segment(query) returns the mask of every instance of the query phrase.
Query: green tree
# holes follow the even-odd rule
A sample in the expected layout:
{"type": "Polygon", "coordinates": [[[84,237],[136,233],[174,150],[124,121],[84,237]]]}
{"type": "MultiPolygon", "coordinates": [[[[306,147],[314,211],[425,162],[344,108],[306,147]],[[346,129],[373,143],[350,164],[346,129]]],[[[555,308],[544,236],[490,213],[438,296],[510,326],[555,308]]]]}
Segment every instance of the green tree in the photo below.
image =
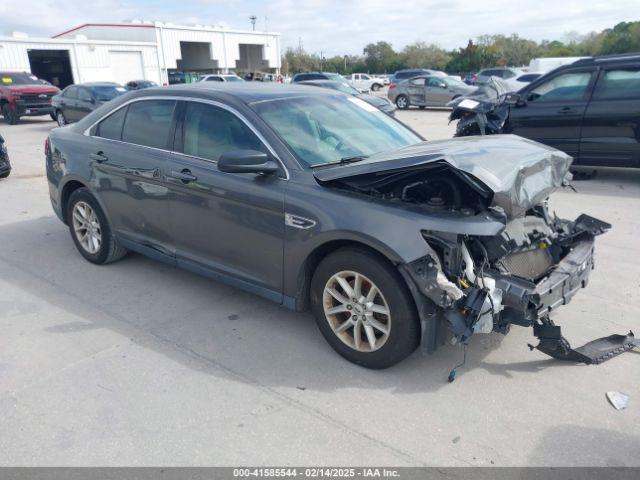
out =
{"type": "Polygon", "coordinates": [[[380,41],[374,44],[372,43],[366,46],[363,51],[364,57],[364,63],[369,73],[379,73],[391,71],[397,67],[400,62],[397,54],[389,43],[384,41],[380,41]]]}
{"type": "Polygon", "coordinates": [[[443,49],[436,45],[423,42],[416,42],[406,46],[401,53],[402,63],[408,68],[427,68],[439,70],[443,70],[447,65],[451,59],[451,55],[443,49]]]}

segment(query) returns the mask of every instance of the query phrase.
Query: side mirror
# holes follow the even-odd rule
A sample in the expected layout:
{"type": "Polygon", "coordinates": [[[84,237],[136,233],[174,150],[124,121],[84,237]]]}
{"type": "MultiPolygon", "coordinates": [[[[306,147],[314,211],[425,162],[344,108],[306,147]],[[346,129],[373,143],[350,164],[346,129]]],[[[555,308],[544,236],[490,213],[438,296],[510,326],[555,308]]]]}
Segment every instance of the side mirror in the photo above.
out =
{"type": "Polygon", "coordinates": [[[221,172],[230,173],[244,173],[267,174],[271,174],[279,171],[279,165],[274,161],[269,159],[269,156],[263,152],[252,150],[239,150],[223,153],[217,161],[218,168],[221,172]]]}
{"type": "Polygon", "coordinates": [[[446,83],[441,83],[439,86],[442,88],[446,89],[448,88],[446,83]]]}

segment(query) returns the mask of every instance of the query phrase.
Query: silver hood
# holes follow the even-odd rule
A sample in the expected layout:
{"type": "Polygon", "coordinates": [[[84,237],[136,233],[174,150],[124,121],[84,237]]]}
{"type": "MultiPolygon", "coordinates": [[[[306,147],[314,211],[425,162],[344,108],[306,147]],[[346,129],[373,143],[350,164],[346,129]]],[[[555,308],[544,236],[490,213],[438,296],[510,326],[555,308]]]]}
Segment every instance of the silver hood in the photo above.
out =
{"type": "Polygon", "coordinates": [[[554,148],[514,135],[492,135],[467,137],[445,140],[423,142],[391,151],[376,154],[356,163],[323,167],[314,169],[314,177],[321,182],[325,182],[374,173],[379,173],[418,168],[434,162],[445,162],[456,169],[477,179],[493,191],[492,205],[503,209],[508,218],[514,218],[522,215],[530,208],[540,203],[559,187],[564,185],[572,178],[569,169],[573,158],[554,148]]]}

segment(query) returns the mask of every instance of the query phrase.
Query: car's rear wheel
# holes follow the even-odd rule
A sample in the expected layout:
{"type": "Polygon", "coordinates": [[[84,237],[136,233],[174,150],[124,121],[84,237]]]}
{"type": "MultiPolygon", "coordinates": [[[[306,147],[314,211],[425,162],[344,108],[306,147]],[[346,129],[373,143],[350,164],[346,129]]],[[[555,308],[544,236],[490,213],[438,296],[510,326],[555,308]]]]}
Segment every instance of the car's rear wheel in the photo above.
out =
{"type": "Polygon", "coordinates": [[[389,367],[401,361],[414,351],[419,342],[419,322],[414,303],[402,278],[389,262],[379,255],[360,248],[345,248],[331,254],[322,260],[315,272],[311,286],[311,297],[312,309],[320,331],[331,346],[347,360],[368,368],[380,369],[389,367]]]}
{"type": "Polygon", "coordinates": [[[67,204],[67,213],[66,217],[70,232],[75,245],[84,258],[93,263],[104,264],[118,260],[126,254],[127,250],[120,246],[113,235],[105,215],[100,206],[88,189],[84,188],[79,188],[72,193],[67,204]]]}
{"type": "Polygon", "coordinates": [[[410,105],[408,97],[405,95],[399,95],[396,99],[396,105],[399,109],[403,110],[408,109],[410,105]]]}
{"type": "Polygon", "coordinates": [[[10,108],[9,104],[4,104],[2,107],[2,113],[6,123],[10,125],[16,125],[19,121],[19,115],[10,108]]]}
{"type": "Polygon", "coordinates": [[[382,87],[382,85],[375,83],[371,85],[371,90],[375,92],[380,90],[382,87]]]}
{"type": "Polygon", "coordinates": [[[67,125],[67,123],[68,123],[64,114],[61,110],[58,110],[56,113],[56,120],[58,125],[61,126],[67,125]]]}

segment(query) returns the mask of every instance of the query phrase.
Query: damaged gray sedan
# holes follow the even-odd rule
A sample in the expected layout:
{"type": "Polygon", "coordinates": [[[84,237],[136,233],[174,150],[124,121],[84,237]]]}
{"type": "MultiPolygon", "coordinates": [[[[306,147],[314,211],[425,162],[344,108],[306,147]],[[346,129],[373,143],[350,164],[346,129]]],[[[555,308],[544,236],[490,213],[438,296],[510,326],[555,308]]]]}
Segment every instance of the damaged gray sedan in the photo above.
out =
{"type": "MultiPolygon", "coordinates": [[[[570,157],[554,149],[514,136],[472,137],[430,143],[394,119],[358,99],[334,91],[301,86],[203,85],[148,89],[124,95],[74,125],[54,130],[46,143],[47,172],[52,204],[83,257],[96,264],[110,263],[133,250],[250,291],[299,311],[310,308],[324,337],[337,352],[352,362],[371,368],[386,368],[400,361],[421,345],[428,353],[450,340],[465,344],[474,333],[508,332],[511,325],[531,327],[540,339],[539,349],[554,356],[592,362],[603,355],[571,349],[549,317],[586,285],[593,266],[594,238],[610,225],[585,215],[571,222],[548,214],[545,198],[568,182],[570,157]]],[[[631,335],[610,340],[616,349],[630,349],[631,335]]]]}

